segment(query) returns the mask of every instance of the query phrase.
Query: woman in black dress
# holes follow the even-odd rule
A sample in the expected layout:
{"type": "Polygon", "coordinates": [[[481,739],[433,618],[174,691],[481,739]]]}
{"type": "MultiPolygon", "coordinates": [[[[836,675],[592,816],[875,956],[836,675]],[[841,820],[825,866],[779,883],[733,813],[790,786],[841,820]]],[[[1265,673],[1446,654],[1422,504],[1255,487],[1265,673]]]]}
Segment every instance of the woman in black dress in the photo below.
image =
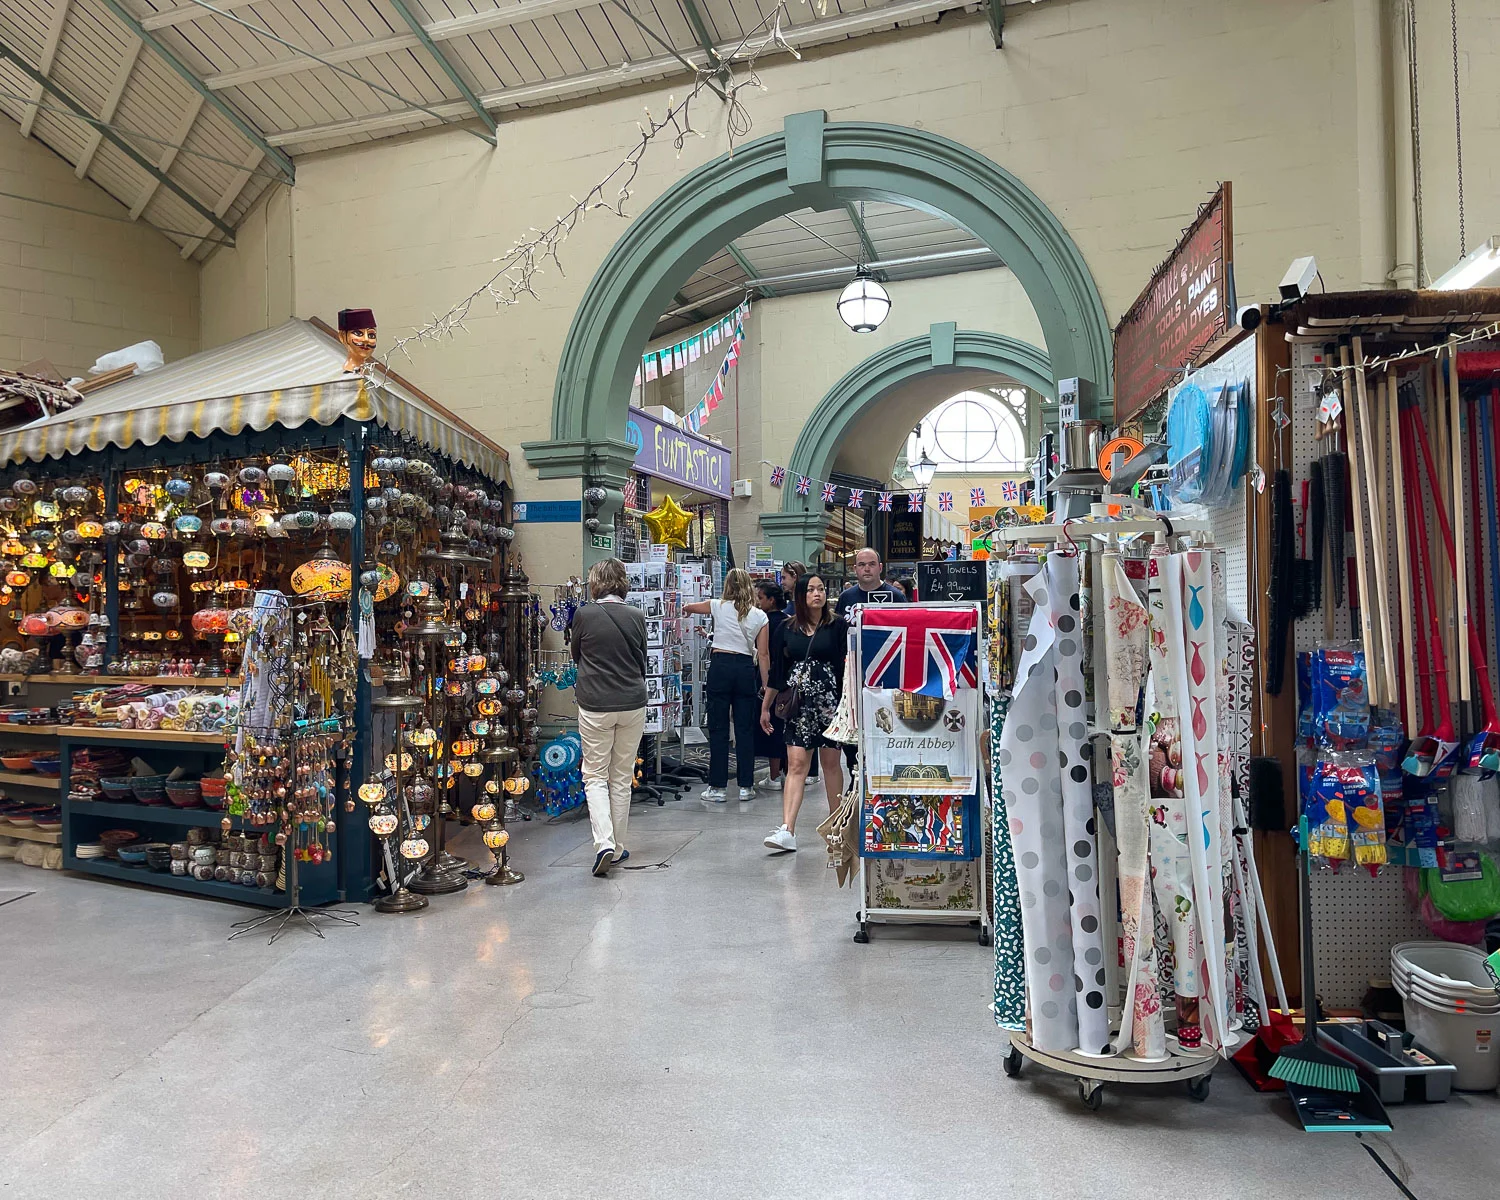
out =
{"type": "MultiPolygon", "coordinates": [[[[772,728],[769,733],[758,727],[756,731],[756,756],[767,758],[769,767],[765,787],[780,791],[784,785],[784,771],[786,752],[783,723],[772,715],[772,728]]],[[[786,612],[787,596],[778,583],[763,579],[755,584],[756,606],[768,615],[769,627],[769,644],[774,645],[776,630],[789,618],[786,612]]],[[[762,665],[762,686],[769,679],[769,651],[762,665]]]]}
{"type": "Polygon", "coordinates": [[[831,813],[839,805],[843,788],[841,748],[822,735],[832,720],[840,700],[847,648],[847,622],[835,615],[823,577],[816,574],[799,575],[795,586],[794,615],[778,627],[771,644],[768,682],[762,704],[761,729],[769,733],[773,727],[772,709],[778,692],[796,685],[802,696],[797,713],[786,720],[787,770],[783,794],[784,823],[765,838],[765,846],[776,851],[796,851],[795,827],[814,753],[818,755],[831,813]]]}

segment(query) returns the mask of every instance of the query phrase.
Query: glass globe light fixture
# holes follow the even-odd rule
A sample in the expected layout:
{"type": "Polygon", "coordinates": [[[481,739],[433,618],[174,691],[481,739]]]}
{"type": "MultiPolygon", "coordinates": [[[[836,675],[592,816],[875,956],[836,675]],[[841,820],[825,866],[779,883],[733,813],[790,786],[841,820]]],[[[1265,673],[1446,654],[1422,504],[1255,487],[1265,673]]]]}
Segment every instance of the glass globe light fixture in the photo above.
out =
{"type": "Polygon", "coordinates": [[[924,446],[920,458],[909,466],[917,486],[925,491],[930,485],[934,477],[937,465],[932,459],[924,446]]]}
{"type": "Polygon", "coordinates": [[[841,293],[836,303],[837,312],[841,320],[855,333],[867,333],[875,331],[885,320],[891,308],[891,301],[887,290],[869,275],[865,268],[859,267],[854,279],[841,293]]]}

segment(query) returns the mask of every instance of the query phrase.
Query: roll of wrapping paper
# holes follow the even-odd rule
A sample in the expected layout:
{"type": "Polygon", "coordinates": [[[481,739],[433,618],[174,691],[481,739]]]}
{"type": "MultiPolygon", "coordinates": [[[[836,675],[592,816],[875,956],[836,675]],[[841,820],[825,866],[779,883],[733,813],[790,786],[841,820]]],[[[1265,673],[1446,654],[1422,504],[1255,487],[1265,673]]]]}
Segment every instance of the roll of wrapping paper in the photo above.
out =
{"type": "MultiPolygon", "coordinates": [[[[1290,473],[1284,469],[1275,472],[1272,487],[1272,569],[1269,581],[1270,613],[1270,643],[1266,666],[1266,692],[1271,695],[1279,695],[1284,685],[1288,640],[1293,617],[1292,602],[1292,582],[1295,557],[1295,521],[1292,508],[1290,473]]],[[[1321,515],[1315,498],[1313,511],[1321,515]]],[[[1319,495],[1315,480],[1314,495],[1319,495]]]]}

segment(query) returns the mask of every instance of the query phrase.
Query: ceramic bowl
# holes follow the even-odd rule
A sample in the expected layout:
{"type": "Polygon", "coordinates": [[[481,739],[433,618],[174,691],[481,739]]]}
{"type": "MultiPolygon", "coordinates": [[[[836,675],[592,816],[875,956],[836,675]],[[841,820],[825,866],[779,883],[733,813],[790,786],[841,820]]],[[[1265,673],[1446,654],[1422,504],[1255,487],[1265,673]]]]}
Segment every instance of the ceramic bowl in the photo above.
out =
{"type": "Polygon", "coordinates": [[[9,755],[0,757],[0,762],[8,771],[21,772],[32,770],[32,761],[30,753],[21,755],[9,755]]]}
{"type": "Polygon", "coordinates": [[[59,776],[61,767],[60,758],[54,758],[32,757],[31,762],[32,769],[44,775],[59,776]]]}
{"type": "Polygon", "coordinates": [[[202,806],[202,793],[197,781],[172,781],[165,785],[166,794],[173,805],[180,808],[190,808],[202,806]]]}
{"type": "Polygon", "coordinates": [[[115,801],[127,801],[133,799],[133,792],[131,787],[132,779],[128,776],[119,777],[100,777],[101,790],[107,799],[115,801]]]}
{"type": "Polygon", "coordinates": [[[146,853],[143,843],[133,845],[123,845],[118,848],[117,854],[120,861],[128,865],[144,865],[146,860],[146,853]]]}

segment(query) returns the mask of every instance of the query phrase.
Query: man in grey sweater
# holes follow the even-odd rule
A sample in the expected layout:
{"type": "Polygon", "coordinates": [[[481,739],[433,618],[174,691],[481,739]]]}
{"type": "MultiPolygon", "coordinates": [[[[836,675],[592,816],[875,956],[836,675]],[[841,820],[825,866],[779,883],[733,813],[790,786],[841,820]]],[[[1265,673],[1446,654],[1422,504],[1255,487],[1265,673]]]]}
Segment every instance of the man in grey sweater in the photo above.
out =
{"type": "Polygon", "coordinates": [[[575,689],[583,754],[582,771],[595,849],[593,875],[604,878],[613,865],[629,857],[625,845],[636,756],[645,724],[647,656],[647,643],[644,614],[624,602],[630,586],[623,563],[613,558],[595,564],[589,571],[589,589],[594,602],[579,609],[572,620],[571,654],[578,667],[575,689]]]}

